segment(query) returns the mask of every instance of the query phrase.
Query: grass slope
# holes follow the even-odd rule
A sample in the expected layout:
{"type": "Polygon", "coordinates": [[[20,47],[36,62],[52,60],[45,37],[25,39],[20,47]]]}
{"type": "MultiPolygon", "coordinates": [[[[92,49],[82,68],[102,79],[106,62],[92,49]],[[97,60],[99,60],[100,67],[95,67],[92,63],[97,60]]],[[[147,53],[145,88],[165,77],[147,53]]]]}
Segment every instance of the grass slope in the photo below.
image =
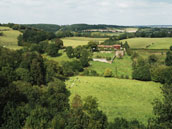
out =
{"type": "Polygon", "coordinates": [[[147,48],[150,49],[169,49],[169,48],[172,44],[172,38],[133,38],[129,39],[121,40],[123,42],[127,41],[129,44],[131,48],[146,48],[146,46],[151,45],[147,48]]]}
{"type": "Polygon", "coordinates": [[[80,37],[70,37],[68,38],[64,38],[62,39],[64,43],[64,46],[71,46],[76,47],[80,45],[87,45],[89,41],[95,41],[102,42],[108,38],[94,38],[80,37]]]}
{"type": "Polygon", "coordinates": [[[67,61],[72,61],[76,59],[77,58],[73,58],[71,59],[65,54],[67,53],[63,51],[65,50],[59,50],[59,56],[55,57],[51,57],[46,54],[43,54],[43,57],[49,59],[47,60],[52,60],[57,62],[61,64],[62,62],[67,61]]]}
{"type": "MultiPolygon", "coordinates": [[[[126,75],[130,77],[131,79],[132,71],[132,61],[130,57],[126,55],[126,56],[123,57],[123,59],[118,59],[116,58],[113,62],[112,64],[105,63],[101,62],[97,62],[91,61],[90,63],[90,67],[87,69],[95,70],[98,74],[103,75],[106,68],[110,68],[112,71],[114,76],[119,76],[119,77],[123,75],[123,76],[127,76],[126,75]]],[[[96,53],[98,54],[94,54],[94,56],[97,55],[108,57],[113,57],[114,55],[114,53],[96,53]]]]}
{"type": "Polygon", "coordinates": [[[11,49],[16,49],[14,50],[18,49],[22,48],[17,45],[17,37],[22,33],[16,30],[12,30],[11,28],[5,27],[0,27],[0,32],[3,32],[3,36],[0,36],[0,45],[11,49]]]}
{"type": "Polygon", "coordinates": [[[152,109],[152,104],[151,104],[155,98],[161,98],[161,95],[160,84],[152,82],[145,82],[133,80],[128,80],[111,78],[95,77],[85,77],[77,76],[79,77],[75,77],[69,78],[71,79],[66,82],[66,84],[71,93],[70,100],[74,97],[75,94],[81,95],[82,99],[90,95],[96,97],[98,100],[99,106],[102,111],[107,115],[109,122],[113,121],[115,117],[124,117],[129,120],[136,119],[137,119],[145,124],[146,124],[148,119],[153,116],[152,109]],[[71,83],[75,83],[73,87],[69,87],[73,84],[71,83]]]}

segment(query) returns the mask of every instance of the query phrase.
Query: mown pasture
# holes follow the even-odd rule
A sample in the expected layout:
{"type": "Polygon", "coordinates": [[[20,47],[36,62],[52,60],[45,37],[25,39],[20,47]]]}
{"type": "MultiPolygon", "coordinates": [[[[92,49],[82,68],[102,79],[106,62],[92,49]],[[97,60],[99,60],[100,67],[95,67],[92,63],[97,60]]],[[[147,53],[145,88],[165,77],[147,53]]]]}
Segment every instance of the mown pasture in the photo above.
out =
{"type": "Polygon", "coordinates": [[[64,44],[64,46],[69,46],[76,47],[80,45],[87,45],[89,41],[93,41],[102,42],[106,40],[108,38],[95,38],[81,37],[67,37],[69,38],[64,38],[62,39],[64,44]]]}
{"type": "Polygon", "coordinates": [[[17,50],[15,49],[19,49],[22,48],[18,46],[17,42],[17,40],[18,42],[17,37],[22,33],[16,30],[14,30],[8,27],[0,27],[0,32],[4,33],[3,34],[3,36],[0,36],[0,46],[1,46],[12,49],[17,50]]]}
{"type": "Polygon", "coordinates": [[[155,49],[169,49],[169,48],[172,44],[172,38],[133,38],[129,39],[121,40],[123,42],[127,41],[129,44],[131,48],[140,48],[155,49]]]}
{"type": "Polygon", "coordinates": [[[112,78],[97,77],[93,77],[75,76],[77,77],[72,77],[67,81],[66,82],[67,87],[70,91],[71,92],[70,101],[77,94],[81,96],[83,100],[86,96],[92,96],[97,98],[99,104],[99,108],[107,115],[108,119],[109,122],[113,121],[115,117],[123,117],[129,120],[137,119],[145,124],[146,124],[148,119],[154,116],[152,111],[153,109],[152,103],[155,98],[161,98],[161,93],[160,86],[162,86],[158,83],[150,82],[145,82],[133,80],[120,79],[112,78]]]}
{"type": "MultiPolygon", "coordinates": [[[[125,55],[122,59],[115,58],[115,59],[112,64],[102,62],[92,61],[90,63],[90,67],[89,65],[88,69],[95,70],[99,75],[103,76],[104,72],[106,68],[110,68],[112,70],[113,76],[118,77],[122,77],[120,76],[126,77],[127,75],[130,79],[132,75],[132,61],[130,56],[125,55]]],[[[114,54],[114,52],[110,53],[104,53],[96,52],[98,53],[94,53],[93,58],[96,58],[97,56],[104,57],[109,57],[113,58],[114,54]]]]}

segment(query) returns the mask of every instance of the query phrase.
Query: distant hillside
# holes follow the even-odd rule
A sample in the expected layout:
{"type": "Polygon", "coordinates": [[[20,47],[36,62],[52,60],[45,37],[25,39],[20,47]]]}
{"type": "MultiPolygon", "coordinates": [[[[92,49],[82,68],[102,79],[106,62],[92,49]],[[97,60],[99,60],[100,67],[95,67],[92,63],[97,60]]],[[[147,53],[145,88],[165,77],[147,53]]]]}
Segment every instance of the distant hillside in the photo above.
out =
{"type": "Polygon", "coordinates": [[[142,25],[138,26],[134,26],[136,27],[141,28],[172,28],[172,25],[142,25]]]}
{"type": "Polygon", "coordinates": [[[127,28],[127,26],[110,25],[101,24],[95,25],[83,24],[79,24],[65,25],[59,26],[61,25],[49,24],[27,24],[26,26],[35,28],[45,30],[43,31],[55,32],[59,30],[68,31],[76,31],[76,32],[85,30],[96,29],[100,29],[115,28],[117,29],[122,28],[127,28]]]}
{"type": "Polygon", "coordinates": [[[60,26],[59,25],[51,24],[29,24],[25,25],[27,26],[39,29],[50,32],[55,32],[59,30],[60,28],[60,26]]]}
{"type": "Polygon", "coordinates": [[[62,30],[77,31],[81,31],[91,29],[100,29],[115,28],[126,28],[126,26],[111,25],[100,24],[96,25],[82,24],[74,24],[70,25],[66,25],[62,26],[61,27],[62,30]]]}

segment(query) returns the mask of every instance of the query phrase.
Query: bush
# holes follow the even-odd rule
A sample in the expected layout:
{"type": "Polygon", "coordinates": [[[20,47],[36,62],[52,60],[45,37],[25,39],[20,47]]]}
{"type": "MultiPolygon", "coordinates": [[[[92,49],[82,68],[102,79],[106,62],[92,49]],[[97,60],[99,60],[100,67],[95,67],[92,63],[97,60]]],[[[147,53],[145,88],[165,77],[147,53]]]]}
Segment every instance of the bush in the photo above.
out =
{"type": "Polygon", "coordinates": [[[168,66],[172,66],[172,51],[168,51],[166,54],[165,64],[168,66]]]}
{"type": "Polygon", "coordinates": [[[157,62],[158,61],[158,57],[155,55],[150,55],[148,58],[148,60],[149,64],[153,64],[157,62]]]}
{"type": "Polygon", "coordinates": [[[151,76],[150,72],[149,67],[148,65],[143,65],[145,66],[140,66],[135,68],[133,71],[132,75],[133,79],[145,81],[151,81],[151,76]]]}
{"type": "Polygon", "coordinates": [[[119,78],[124,79],[124,75],[120,75],[122,76],[119,78]]]}
{"type": "Polygon", "coordinates": [[[106,60],[110,61],[112,58],[110,57],[106,57],[106,60]]]}
{"type": "Polygon", "coordinates": [[[85,69],[83,73],[83,75],[88,76],[98,76],[98,74],[95,70],[91,70],[85,69]]]}
{"type": "Polygon", "coordinates": [[[69,58],[73,58],[74,56],[74,49],[70,46],[66,48],[66,53],[69,58]]]}
{"type": "Polygon", "coordinates": [[[129,79],[129,76],[127,75],[126,74],[125,79],[129,79]]]}
{"type": "Polygon", "coordinates": [[[52,57],[54,57],[58,56],[59,47],[55,44],[49,44],[48,48],[47,49],[47,54],[52,57]]]}
{"type": "Polygon", "coordinates": [[[112,70],[108,68],[106,70],[105,68],[104,77],[112,77],[112,70]]]}
{"type": "Polygon", "coordinates": [[[98,76],[98,73],[94,70],[90,70],[90,71],[89,75],[92,76],[98,76]]]}
{"type": "Polygon", "coordinates": [[[171,67],[163,66],[157,66],[152,68],[151,69],[151,75],[152,81],[163,83],[170,82],[172,82],[172,80],[171,76],[168,75],[172,75],[172,68],[171,67]]]}
{"type": "Polygon", "coordinates": [[[138,53],[134,52],[131,57],[132,60],[138,57],[139,56],[138,53]]]}

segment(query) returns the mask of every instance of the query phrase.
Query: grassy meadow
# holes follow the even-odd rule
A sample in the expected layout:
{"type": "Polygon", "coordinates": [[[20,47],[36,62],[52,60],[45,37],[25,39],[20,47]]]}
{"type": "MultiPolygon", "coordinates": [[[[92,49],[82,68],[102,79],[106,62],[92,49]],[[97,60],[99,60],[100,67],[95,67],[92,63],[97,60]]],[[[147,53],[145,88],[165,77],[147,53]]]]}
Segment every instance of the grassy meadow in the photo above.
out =
{"type": "Polygon", "coordinates": [[[67,37],[69,38],[64,38],[62,39],[64,44],[64,46],[69,46],[76,47],[80,45],[87,45],[89,41],[95,41],[102,42],[108,38],[94,38],[80,37],[67,37]]]}
{"type": "Polygon", "coordinates": [[[15,49],[19,49],[22,48],[17,45],[17,40],[18,42],[17,37],[22,33],[16,30],[12,30],[11,28],[7,27],[0,27],[0,32],[4,33],[3,34],[3,36],[0,36],[0,46],[2,46],[12,49],[17,50],[15,49]]]}
{"type": "MultiPolygon", "coordinates": [[[[112,71],[114,76],[119,76],[117,77],[125,76],[123,77],[127,76],[131,78],[132,72],[132,61],[130,57],[126,55],[121,59],[116,58],[113,62],[114,63],[110,64],[102,62],[97,62],[91,61],[90,63],[90,67],[88,67],[88,69],[95,70],[98,74],[103,75],[106,68],[110,68],[112,71]]],[[[93,57],[96,58],[97,55],[107,57],[111,57],[111,59],[114,55],[113,51],[112,53],[95,53],[93,57]]]]}
{"type": "Polygon", "coordinates": [[[123,42],[127,41],[129,44],[131,48],[147,48],[145,47],[149,46],[148,49],[169,49],[169,48],[172,44],[172,38],[133,38],[129,39],[121,40],[123,42]]]}
{"type": "Polygon", "coordinates": [[[83,100],[86,96],[92,96],[97,98],[99,104],[99,108],[107,115],[108,119],[108,121],[113,121],[115,117],[124,117],[129,120],[135,119],[135,118],[142,122],[146,125],[148,118],[153,117],[152,108],[152,104],[151,104],[155,98],[161,98],[161,93],[160,86],[162,86],[158,83],[150,82],[145,82],[133,80],[118,79],[114,78],[94,77],[90,77],[79,76],[75,77],[71,77],[66,83],[67,87],[70,91],[71,93],[70,100],[77,94],[81,96],[83,100]],[[71,85],[74,84],[73,86],[71,85]]]}
{"type": "Polygon", "coordinates": [[[166,52],[169,50],[157,50],[159,49],[155,50],[157,49],[152,50],[146,49],[142,49],[138,50],[134,50],[134,52],[136,52],[142,57],[145,59],[149,59],[147,58],[151,55],[156,55],[158,59],[159,63],[162,63],[160,64],[164,63],[166,56],[166,52]]]}
{"type": "Polygon", "coordinates": [[[60,50],[59,52],[59,56],[55,57],[51,57],[46,54],[41,55],[44,56],[42,57],[49,59],[47,60],[52,60],[61,64],[63,61],[71,61],[75,59],[75,58],[70,59],[66,54],[67,53],[63,51],[65,50],[60,50]]]}

